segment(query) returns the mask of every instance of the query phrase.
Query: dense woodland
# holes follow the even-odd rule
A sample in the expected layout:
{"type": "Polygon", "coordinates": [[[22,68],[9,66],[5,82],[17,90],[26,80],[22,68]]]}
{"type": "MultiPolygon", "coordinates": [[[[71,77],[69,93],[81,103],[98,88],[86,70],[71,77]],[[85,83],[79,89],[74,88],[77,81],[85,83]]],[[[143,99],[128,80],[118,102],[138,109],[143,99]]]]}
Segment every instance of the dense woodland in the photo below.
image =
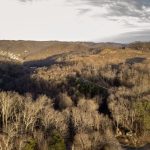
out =
{"type": "Polygon", "coordinates": [[[150,56],[150,52],[146,52],[146,54],[140,53],[135,50],[130,50],[118,49],[116,55],[114,50],[101,50],[97,47],[92,49],[77,53],[74,52],[62,54],[38,61],[33,60],[24,62],[19,62],[4,58],[0,60],[0,149],[3,150],[120,150],[127,147],[138,147],[150,142],[150,64],[149,60],[150,56]],[[102,59],[108,60],[104,55],[110,55],[110,58],[114,57],[115,61],[105,63],[102,59]],[[126,58],[121,62],[123,55],[130,55],[131,52],[135,57],[126,58]],[[102,60],[103,65],[99,65],[99,60],[102,60]],[[91,63],[93,59],[95,63],[91,63]]]}

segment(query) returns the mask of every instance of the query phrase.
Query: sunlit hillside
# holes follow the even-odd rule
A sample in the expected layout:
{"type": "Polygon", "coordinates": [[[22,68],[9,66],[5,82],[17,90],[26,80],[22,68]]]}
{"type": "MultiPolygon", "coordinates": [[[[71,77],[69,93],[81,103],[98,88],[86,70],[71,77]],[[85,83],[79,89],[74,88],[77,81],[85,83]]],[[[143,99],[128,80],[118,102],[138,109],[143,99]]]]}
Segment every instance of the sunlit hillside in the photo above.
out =
{"type": "Polygon", "coordinates": [[[57,42],[11,41],[0,41],[0,132],[0,148],[6,150],[120,150],[124,149],[129,150],[137,148],[139,150],[148,150],[150,141],[150,51],[148,43],[115,44],[111,43],[57,42]]]}

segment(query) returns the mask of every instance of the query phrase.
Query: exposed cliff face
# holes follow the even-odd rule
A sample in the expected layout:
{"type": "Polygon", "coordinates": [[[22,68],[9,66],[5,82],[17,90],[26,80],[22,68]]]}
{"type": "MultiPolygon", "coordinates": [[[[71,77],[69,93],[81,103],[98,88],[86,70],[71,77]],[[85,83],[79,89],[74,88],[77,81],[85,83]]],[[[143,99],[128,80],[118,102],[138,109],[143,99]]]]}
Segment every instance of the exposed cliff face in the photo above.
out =
{"type": "Polygon", "coordinates": [[[16,61],[23,62],[23,58],[22,60],[19,56],[20,55],[16,55],[10,52],[5,51],[1,50],[0,51],[0,56],[6,57],[16,61]]]}

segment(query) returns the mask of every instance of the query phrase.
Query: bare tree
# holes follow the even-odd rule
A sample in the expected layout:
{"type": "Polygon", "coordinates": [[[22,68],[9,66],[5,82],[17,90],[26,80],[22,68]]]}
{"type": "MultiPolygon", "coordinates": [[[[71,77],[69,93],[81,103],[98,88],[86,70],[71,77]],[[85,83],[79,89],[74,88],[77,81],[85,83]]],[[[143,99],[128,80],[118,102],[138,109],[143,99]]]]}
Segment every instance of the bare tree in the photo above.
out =
{"type": "Polygon", "coordinates": [[[24,102],[24,108],[22,112],[22,117],[25,128],[25,131],[31,130],[32,132],[34,129],[34,127],[36,122],[39,117],[40,119],[40,114],[46,105],[47,103],[47,99],[49,99],[45,96],[43,96],[39,97],[36,101],[33,101],[31,97],[28,96],[28,98],[27,96],[24,102]]]}
{"type": "Polygon", "coordinates": [[[15,120],[14,116],[19,107],[18,107],[21,101],[21,96],[18,95],[18,94],[11,92],[1,92],[0,95],[0,109],[2,117],[3,129],[7,130],[7,127],[9,123],[9,119],[12,122],[16,121],[15,120]]]}

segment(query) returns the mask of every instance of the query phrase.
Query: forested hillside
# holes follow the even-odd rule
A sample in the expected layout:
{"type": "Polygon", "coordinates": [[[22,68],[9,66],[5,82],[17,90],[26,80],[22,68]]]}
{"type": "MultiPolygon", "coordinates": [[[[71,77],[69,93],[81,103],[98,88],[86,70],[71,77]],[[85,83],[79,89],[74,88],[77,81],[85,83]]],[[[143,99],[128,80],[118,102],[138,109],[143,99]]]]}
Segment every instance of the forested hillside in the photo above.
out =
{"type": "Polygon", "coordinates": [[[19,57],[22,61],[14,59],[8,56],[0,55],[0,148],[3,150],[117,150],[134,148],[149,149],[150,137],[150,51],[144,47],[135,48],[134,44],[127,45],[108,43],[110,44],[81,43],[49,42],[38,43],[34,42],[10,41],[0,41],[0,50],[10,52],[19,57]]]}

